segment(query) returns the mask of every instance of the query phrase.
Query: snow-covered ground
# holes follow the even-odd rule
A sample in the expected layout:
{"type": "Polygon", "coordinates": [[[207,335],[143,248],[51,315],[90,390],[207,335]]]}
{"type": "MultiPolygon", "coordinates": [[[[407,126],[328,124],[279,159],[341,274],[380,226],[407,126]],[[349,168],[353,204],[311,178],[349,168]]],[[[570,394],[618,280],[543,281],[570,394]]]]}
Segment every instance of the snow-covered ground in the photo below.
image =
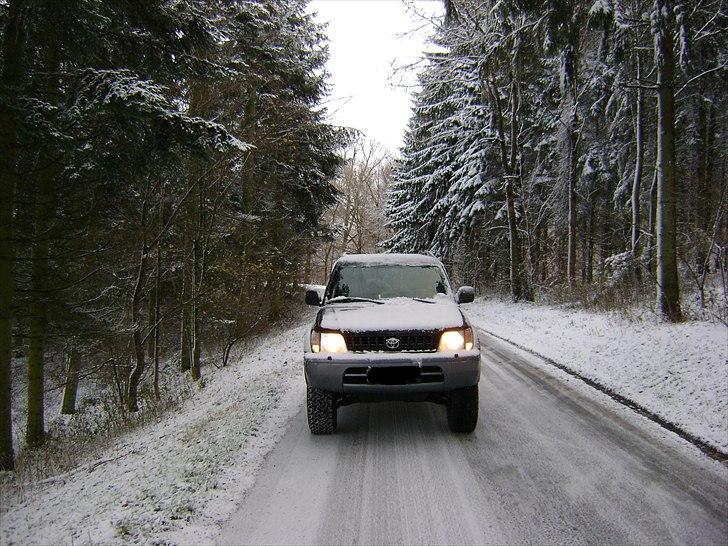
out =
{"type": "MultiPolygon", "coordinates": [[[[211,543],[222,525],[237,508],[246,491],[251,487],[266,455],[283,435],[290,418],[300,410],[306,396],[301,363],[302,341],[310,322],[310,316],[299,325],[250,343],[230,365],[207,375],[207,384],[160,421],[144,425],[118,439],[102,457],[64,474],[25,487],[19,499],[0,499],[0,544],[129,544],[190,544],[211,543]]],[[[654,319],[628,320],[616,315],[487,299],[464,306],[475,325],[550,358],[644,406],[719,449],[728,452],[728,332],[724,326],[700,321],[668,326],[654,319]]]]}
{"type": "Polygon", "coordinates": [[[640,319],[628,320],[617,314],[589,312],[527,303],[514,303],[491,299],[483,299],[463,307],[475,325],[545,356],[637,403],[724,453],[728,453],[728,329],[724,325],[700,321],[677,324],[661,324],[655,316],[645,315],[640,319]]]}
{"type": "Polygon", "coordinates": [[[303,337],[309,326],[307,322],[255,342],[227,367],[211,374],[205,387],[183,403],[178,410],[158,422],[139,428],[119,439],[103,459],[80,467],[66,474],[26,488],[22,500],[0,507],[0,544],[73,544],[102,543],[106,544],[153,543],[198,544],[211,542],[220,525],[235,509],[242,495],[253,484],[255,474],[265,456],[283,434],[287,422],[300,408],[305,396],[305,383],[302,376],[301,354],[303,337]]]}

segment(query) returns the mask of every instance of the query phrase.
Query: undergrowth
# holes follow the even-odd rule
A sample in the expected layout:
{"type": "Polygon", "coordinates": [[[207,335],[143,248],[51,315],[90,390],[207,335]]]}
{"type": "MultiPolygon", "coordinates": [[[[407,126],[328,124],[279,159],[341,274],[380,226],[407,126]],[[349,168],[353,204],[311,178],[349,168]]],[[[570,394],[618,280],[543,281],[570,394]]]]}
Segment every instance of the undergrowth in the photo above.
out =
{"type": "MultiPolygon", "coordinates": [[[[206,344],[210,349],[208,358],[204,359],[203,379],[196,383],[191,382],[186,374],[180,374],[170,360],[162,369],[165,373],[162,380],[164,387],[159,400],[155,399],[148,374],[140,389],[139,396],[140,411],[133,413],[126,411],[120,403],[118,394],[111,385],[79,399],[76,413],[72,415],[58,415],[49,420],[44,445],[34,449],[23,447],[17,450],[15,471],[11,472],[0,472],[0,513],[4,512],[10,503],[21,502],[36,489],[54,481],[63,479],[64,474],[80,471],[87,465],[91,466],[103,461],[102,457],[109,457],[110,449],[127,435],[136,433],[145,426],[158,422],[180,407],[196,390],[204,387],[205,376],[213,375],[220,366],[219,358],[221,341],[211,336],[206,344]]],[[[299,320],[306,308],[292,301],[288,312],[277,321],[265,325],[241,340],[234,352],[233,359],[239,357],[245,346],[255,343],[275,329],[285,328],[299,320]]]]}
{"type": "MultiPolygon", "coordinates": [[[[659,320],[656,304],[656,296],[654,278],[642,276],[639,280],[633,273],[617,279],[597,279],[587,283],[578,279],[571,288],[565,283],[557,283],[550,285],[533,285],[534,299],[536,303],[597,312],[613,313],[629,321],[659,320]]],[[[684,277],[681,284],[681,304],[684,321],[704,321],[721,324],[728,326],[728,290],[722,281],[722,277],[719,272],[713,275],[701,294],[690,278],[684,277]]],[[[479,295],[506,300],[510,298],[507,284],[492,285],[480,290],[479,295]]]]}
{"type": "Polygon", "coordinates": [[[36,449],[21,448],[16,458],[16,468],[14,472],[0,473],[0,497],[5,505],[10,501],[22,502],[34,488],[63,477],[63,475],[85,465],[92,464],[108,454],[110,448],[121,438],[149,424],[158,422],[179,406],[192,395],[197,386],[187,381],[178,381],[166,390],[160,400],[156,400],[150,389],[140,391],[140,412],[129,413],[122,408],[111,392],[104,392],[99,397],[82,399],[75,414],[58,416],[50,422],[44,444],[36,449]]]}

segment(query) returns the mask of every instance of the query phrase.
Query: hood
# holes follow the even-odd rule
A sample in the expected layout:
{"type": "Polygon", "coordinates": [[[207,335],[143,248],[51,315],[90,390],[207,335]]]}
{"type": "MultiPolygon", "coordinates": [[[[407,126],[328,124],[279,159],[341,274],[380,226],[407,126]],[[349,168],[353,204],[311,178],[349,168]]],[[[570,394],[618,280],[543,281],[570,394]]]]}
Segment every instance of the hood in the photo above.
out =
{"type": "Polygon", "coordinates": [[[407,300],[378,304],[365,302],[334,304],[327,305],[319,311],[316,323],[317,328],[325,330],[335,330],[345,332],[352,332],[411,331],[430,331],[461,327],[465,324],[465,320],[457,304],[451,301],[439,301],[435,303],[425,303],[412,300],[407,300]]]}

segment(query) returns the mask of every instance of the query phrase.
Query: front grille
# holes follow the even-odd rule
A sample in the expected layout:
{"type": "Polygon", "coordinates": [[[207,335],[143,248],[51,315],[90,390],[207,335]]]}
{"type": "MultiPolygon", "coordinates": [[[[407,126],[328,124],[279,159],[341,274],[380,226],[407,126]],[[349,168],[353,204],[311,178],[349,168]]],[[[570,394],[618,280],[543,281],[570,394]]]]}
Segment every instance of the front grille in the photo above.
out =
{"type": "Polygon", "coordinates": [[[352,333],[344,334],[347,346],[350,351],[357,352],[433,352],[437,350],[438,342],[438,332],[411,333],[407,332],[400,333],[394,332],[379,332],[377,333],[352,333]],[[396,346],[392,341],[388,346],[387,341],[393,339],[399,340],[396,346]]]}
{"type": "Polygon", "coordinates": [[[346,369],[343,376],[343,384],[349,385],[386,384],[392,385],[403,384],[438,383],[444,381],[444,374],[442,369],[438,366],[426,366],[418,367],[408,366],[404,367],[351,367],[346,369]]]}

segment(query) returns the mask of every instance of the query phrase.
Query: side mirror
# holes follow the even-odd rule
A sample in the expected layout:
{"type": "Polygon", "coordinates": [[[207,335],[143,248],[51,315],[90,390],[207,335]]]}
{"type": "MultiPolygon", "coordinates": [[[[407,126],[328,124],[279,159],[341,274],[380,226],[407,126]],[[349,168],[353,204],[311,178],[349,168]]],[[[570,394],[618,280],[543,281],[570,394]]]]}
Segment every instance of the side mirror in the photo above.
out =
{"type": "Polygon", "coordinates": [[[305,295],[305,303],[309,305],[320,306],[321,304],[321,299],[318,291],[313,289],[307,289],[305,295]]]}
{"type": "Polygon", "coordinates": [[[473,287],[469,286],[463,286],[458,289],[456,296],[456,300],[458,304],[469,303],[474,301],[475,292],[473,287]]]}

